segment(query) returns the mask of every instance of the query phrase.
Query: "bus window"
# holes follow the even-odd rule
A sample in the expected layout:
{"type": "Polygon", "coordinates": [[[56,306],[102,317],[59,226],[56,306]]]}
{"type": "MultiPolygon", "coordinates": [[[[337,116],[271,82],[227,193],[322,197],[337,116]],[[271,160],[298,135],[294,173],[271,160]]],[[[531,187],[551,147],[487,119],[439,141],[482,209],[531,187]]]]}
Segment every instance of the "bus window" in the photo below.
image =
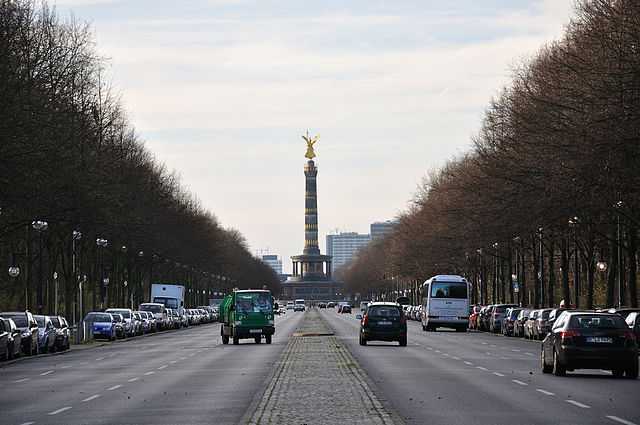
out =
{"type": "Polygon", "coordinates": [[[467,298],[467,285],[465,284],[446,282],[433,282],[431,286],[431,298],[467,298]]]}

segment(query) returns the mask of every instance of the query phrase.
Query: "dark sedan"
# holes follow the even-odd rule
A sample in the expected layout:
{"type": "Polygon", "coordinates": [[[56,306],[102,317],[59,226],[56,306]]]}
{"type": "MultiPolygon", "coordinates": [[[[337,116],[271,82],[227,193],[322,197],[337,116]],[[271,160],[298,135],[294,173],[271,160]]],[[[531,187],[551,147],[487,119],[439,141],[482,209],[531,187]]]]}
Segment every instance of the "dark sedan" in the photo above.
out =
{"type": "Polygon", "coordinates": [[[58,351],[66,350],[70,348],[71,332],[68,323],[64,317],[60,316],[51,316],[51,321],[55,329],[56,334],[55,345],[55,350],[58,351]]]}
{"type": "Polygon", "coordinates": [[[29,311],[24,312],[0,312],[0,317],[12,319],[21,333],[22,352],[27,355],[33,355],[38,354],[39,350],[38,341],[38,325],[33,315],[29,311]]]}
{"type": "Polygon", "coordinates": [[[635,335],[619,314],[570,311],[565,311],[556,320],[551,330],[542,343],[541,358],[542,373],[553,373],[558,376],[564,376],[567,371],[572,371],[576,369],[600,369],[611,370],[616,378],[625,375],[629,378],[636,379],[638,375],[638,347],[635,335]]]}
{"type": "Polygon", "coordinates": [[[21,331],[17,327],[12,319],[1,318],[0,321],[0,325],[4,327],[4,330],[8,332],[9,336],[9,349],[8,358],[12,359],[20,356],[22,349],[22,340],[21,331]]]}
{"type": "Polygon", "coordinates": [[[55,344],[56,340],[56,331],[54,326],[49,316],[41,315],[33,315],[38,325],[38,334],[39,346],[40,352],[44,353],[55,352],[56,346],[55,344]]]}
{"type": "Polygon", "coordinates": [[[400,305],[395,303],[390,303],[376,302],[368,305],[364,314],[361,320],[359,341],[361,345],[366,345],[368,341],[398,341],[401,346],[407,346],[407,327],[406,318],[400,305]]]}

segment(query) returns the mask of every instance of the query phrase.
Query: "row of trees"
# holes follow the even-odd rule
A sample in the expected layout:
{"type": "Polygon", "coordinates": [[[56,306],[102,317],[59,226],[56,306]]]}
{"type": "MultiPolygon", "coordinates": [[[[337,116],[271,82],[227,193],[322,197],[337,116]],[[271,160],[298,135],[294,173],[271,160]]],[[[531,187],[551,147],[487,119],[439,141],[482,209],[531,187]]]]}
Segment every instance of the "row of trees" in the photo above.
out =
{"type": "Polygon", "coordinates": [[[250,254],[243,236],[235,230],[224,229],[212,214],[206,211],[195,197],[181,186],[178,178],[153,157],[128,122],[120,102],[104,79],[105,60],[97,55],[88,25],[71,19],[63,21],[46,4],[27,0],[0,0],[0,208],[0,256],[7,268],[0,276],[0,309],[24,309],[71,315],[82,314],[77,303],[84,298],[84,311],[119,304],[136,304],[148,298],[150,282],[177,281],[187,284],[188,303],[199,304],[232,287],[253,287],[265,285],[278,292],[280,282],[272,269],[250,254]]]}
{"type": "Polygon", "coordinates": [[[561,300],[582,307],[638,305],[638,228],[640,224],[640,3],[634,0],[580,0],[562,39],[544,46],[533,58],[515,69],[512,82],[488,105],[481,130],[473,140],[473,150],[428,175],[409,210],[402,214],[395,232],[381,242],[367,247],[343,274],[351,291],[374,295],[397,287],[412,288],[433,274],[462,273],[472,282],[474,302],[516,302],[533,306],[554,306],[561,300]]]}

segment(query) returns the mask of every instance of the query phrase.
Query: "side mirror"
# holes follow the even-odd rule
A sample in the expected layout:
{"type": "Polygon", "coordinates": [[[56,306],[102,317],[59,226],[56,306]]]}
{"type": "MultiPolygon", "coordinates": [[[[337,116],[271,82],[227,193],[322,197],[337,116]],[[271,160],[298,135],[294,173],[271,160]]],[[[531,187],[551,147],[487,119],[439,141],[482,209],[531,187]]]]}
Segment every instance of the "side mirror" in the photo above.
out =
{"type": "Polygon", "coordinates": [[[361,314],[357,314],[356,316],[356,320],[357,319],[361,320],[363,316],[361,314]]]}
{"type": "Polygon", "coordinates": [[[16,335],[21,333],[21,331],[17,329],[14,329],[12,332],[12,334],[16,335]]]}

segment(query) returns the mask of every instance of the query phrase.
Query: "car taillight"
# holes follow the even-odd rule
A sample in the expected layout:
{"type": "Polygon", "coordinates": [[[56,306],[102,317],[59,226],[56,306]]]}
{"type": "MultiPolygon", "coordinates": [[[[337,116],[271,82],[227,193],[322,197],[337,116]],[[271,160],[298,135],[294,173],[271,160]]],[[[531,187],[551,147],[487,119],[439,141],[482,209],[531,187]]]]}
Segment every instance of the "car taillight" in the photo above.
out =
{"type": "Polygon", "coordinates": [[[636,337],[634,333],[630,330],[626,330],[625,329],[624,336],[626,340],[635,341],[636,339],[636,337]]]}
{"type": "Polygon", "coordinates": [[[362,324],[363,326],[367,326],[368,324],[368,316],[369,315],[365,314],[362,319],[362,324]]]}
{"type": "Polygon", "coordinates": [[[579,332],[575,330],[567,330],[565,331],[561,331],[559,334],[563,343],[571,341],[572,338],[580,336],[579,332]]]}

